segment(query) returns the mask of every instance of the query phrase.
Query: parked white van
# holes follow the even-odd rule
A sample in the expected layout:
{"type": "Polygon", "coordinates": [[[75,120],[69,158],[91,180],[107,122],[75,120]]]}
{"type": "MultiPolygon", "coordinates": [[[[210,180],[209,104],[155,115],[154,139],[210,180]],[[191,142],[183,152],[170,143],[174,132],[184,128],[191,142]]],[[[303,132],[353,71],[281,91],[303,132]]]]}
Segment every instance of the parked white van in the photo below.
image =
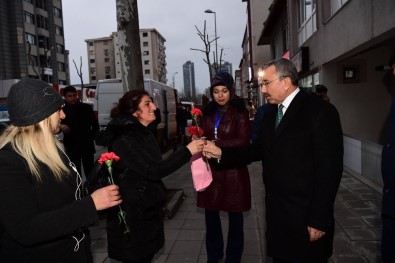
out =
{"type": "MultiPolygon", "coordinates": [[[[153,99],[156,106],[160,109],[161,117],[161,123],[158,124],[157,128],[158,140],[161,147],[164,150],[170,141],[175,141],[177,135],[176,131],[177,127],[176,122],[176,100],[175,89],[162,83],[149,79],[144,79],[144,87],[153,99]]],[[[96,89],[96,102],[94,106],[94,110],[97,111],[98,121],[103,130],[106,126],[111,119],[110,114],[111,110],[122,96],[124,93],[122,79],[106,79],[104,80],[99,80],[96,89]]]]}

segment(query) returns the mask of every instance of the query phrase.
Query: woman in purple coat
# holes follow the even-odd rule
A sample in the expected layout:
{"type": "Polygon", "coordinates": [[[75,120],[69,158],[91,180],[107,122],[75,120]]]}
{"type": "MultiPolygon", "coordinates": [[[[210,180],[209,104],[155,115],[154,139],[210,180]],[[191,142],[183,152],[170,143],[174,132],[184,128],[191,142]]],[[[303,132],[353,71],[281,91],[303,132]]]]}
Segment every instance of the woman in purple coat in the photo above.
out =
{"type": "MultiPolygon", "coordinates": [[[[212,160],[210,164],[213,176],[213,182],[205,191],[197,193],[197,206],[205,209],[206,235],[206,245],[208,262],[217,262],[223,257],[224,251],[224,246],[221,222],[219,214],[219,211],[223,211],[228,212],[229,220],[228,240],[226,250],[226,263],[240,262],[244,245],[243,218],[243,212],[251,209],[251,192],[249,175],[248,170],[246,165],[236,165],[228,166],[222,165],[220,161],[212,160]]],[[[208,140],[214,140],[218,146],[241,146],[249,144],[251,131],[248,112],[245,106],[244,101],[235,95],[234,82],[232,76],[225,72],[220,72],[213,78],[210,89],[210,93],[213,100],[207,104],[203,111],[202,121],[201,125],[208,140]]]]}

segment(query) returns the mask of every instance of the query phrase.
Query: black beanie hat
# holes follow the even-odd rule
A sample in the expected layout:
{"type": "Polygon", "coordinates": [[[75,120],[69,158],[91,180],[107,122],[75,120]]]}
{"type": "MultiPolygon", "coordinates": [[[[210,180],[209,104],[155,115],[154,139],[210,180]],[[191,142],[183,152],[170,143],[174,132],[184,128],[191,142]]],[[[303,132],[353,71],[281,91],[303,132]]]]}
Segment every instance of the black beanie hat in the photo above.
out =
{"type": "Polygon", "coordinates": [[[215,86],[224,85],[230,90],[233,88],[234,81],[232,76],[229,73],[225,72],[218,72],[214,77],[211,82],[211,89],[215,87],[215,86]]]}
{"type": "Polygon", "coordinates": [[[7,99],[7,103],[10,122],[15,126],[29,126],[38,123],[48,117],[61,108],[64,103],[60,94],[56,91],[47,83],[41,80],[33,79],[22,79],[11,87],[7,99]]]}
{"type": "Polygon", "coordinates": [[[231,93],[235,92],[234,91],[234,82],[233,78],[229,73],[225,72],[218,72],[214,77],[211,82],[210,93],[213,98],[213,89],[215,86],[219,86],[222,85],[226,86],[231,93]]]}

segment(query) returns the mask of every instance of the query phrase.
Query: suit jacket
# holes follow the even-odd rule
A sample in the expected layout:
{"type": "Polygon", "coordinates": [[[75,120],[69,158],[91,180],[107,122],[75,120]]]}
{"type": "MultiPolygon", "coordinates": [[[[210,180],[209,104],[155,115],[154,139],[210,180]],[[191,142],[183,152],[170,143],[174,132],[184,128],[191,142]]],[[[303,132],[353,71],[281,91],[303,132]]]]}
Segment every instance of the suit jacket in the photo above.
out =
{"type": "Polygon", "coordinates": [[[343,144],[342,131],[338,112],[333,105],[324,101],[301,90],[292,101],[277,129],[274,128],[277,111],[277,105],[272,105],[265,113],[259,135],[256,141],[241,151],[223,149],[221,161],[242,162],[262,160],[263,166],[263,178],[266,190],[267,250],[269,256],[291,261],[306,262],[313,262],[318,258],[329,257],[332,253],[332,247],[334,227],[333,206],[343,170],[343,144]],[[314,242],[309,242],[308,226],[327,232],[322,239],[314,242]]]}
{"type": "Polygon", "coordinates": [[[95,152],[94,138],[99,130],[99,126],[98,121],[91,106],[80,102],[74,105],[69,105],[66,101],[63,110],[66,116],[61,122],[61,123],[69,126],[72,132],[64,134],[63,142],[67,152],[79,153],[84,154],[94,154],[95,152]]]}

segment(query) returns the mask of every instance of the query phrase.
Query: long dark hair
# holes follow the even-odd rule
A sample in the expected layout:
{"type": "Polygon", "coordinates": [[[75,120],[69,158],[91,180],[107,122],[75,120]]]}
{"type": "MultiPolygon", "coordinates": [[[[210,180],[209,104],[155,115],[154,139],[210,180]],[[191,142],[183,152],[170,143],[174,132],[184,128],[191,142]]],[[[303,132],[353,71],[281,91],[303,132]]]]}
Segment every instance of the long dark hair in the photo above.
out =
{"type": "Polygon", "coordinates": [[[127,92],[120,98],[118,103],[111,111],[111,118],[115,118],[119,117],[123,115],[130,115],[134,113],[139,110],[139,105],[141,101],[144,96],[148,96],[149,98],[149,94],[147,91],[143,90],[133,90],[127,92]]]}

